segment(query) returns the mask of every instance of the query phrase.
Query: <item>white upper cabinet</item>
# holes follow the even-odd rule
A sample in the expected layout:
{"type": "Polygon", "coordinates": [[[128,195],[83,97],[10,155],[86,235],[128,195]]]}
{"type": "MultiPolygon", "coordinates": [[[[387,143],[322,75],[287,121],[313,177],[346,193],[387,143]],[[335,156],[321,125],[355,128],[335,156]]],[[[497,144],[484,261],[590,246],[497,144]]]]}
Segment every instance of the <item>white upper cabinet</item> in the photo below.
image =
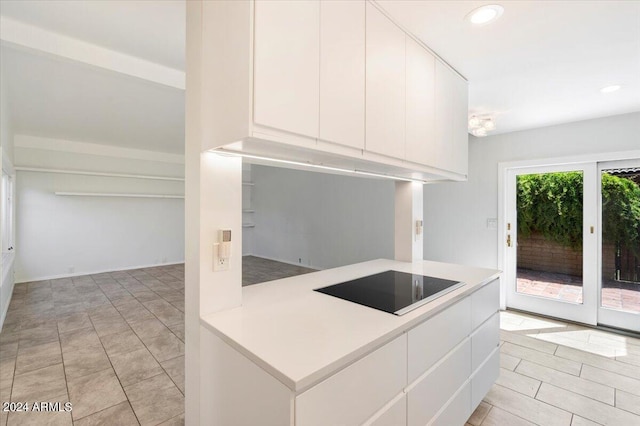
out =
{"type": "Polygon", "coordinates": [[[365,0],[360,1],[324,1],[320,3],[320,139],[360,149],[364,149],[365,139],[364,129],[365,123],[365,0]]]}
{"type": "Polygon", "coordinates": [[[453,124],[453,139],[452,143],[453,153],[453,158],[451,170],[460,174],[467,175],[468,171],[468,140],[469,136],[468,131],[468,83],[463,79],[454,74],[454,92],[453,97],[454,101],[453,124]]]}
{"type": "Polygon", "coordinates": [[[435,93],[435,57],[411,38],[407,36],[406,41],[406,160],[422,164],[432,164],[435,157],[435,127],[434,123],[435,93]]]}
{"type": "Polygon", "coordinates": [[[404,159],[405,153],[405,33],[385,16],[371,3],[367,3],[366,8],[366,135],[365,150],[397,158],[404,159]]]}
{"type": "Polygon", "coordinates": [[[274,1],[261,0],[255,2],[254,89],[254,121],[258,124],[314,138],[318,137],[319,121],[319,37],[320,3],[314,0],[274,1]]]}

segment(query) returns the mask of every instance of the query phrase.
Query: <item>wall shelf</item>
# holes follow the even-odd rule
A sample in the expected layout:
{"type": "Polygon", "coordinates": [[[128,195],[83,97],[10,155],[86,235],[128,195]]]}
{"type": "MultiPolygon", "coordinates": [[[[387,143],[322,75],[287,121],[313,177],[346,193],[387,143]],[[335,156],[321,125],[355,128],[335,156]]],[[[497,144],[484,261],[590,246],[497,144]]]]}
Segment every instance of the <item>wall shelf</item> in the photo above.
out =
{"type": "Polygon", "coordinates": [[[77,196],[100,197],[112,197],[135,198],[152,198],[175,199],[184,199],[184,195],[155,194],[137,194],[115,193],[100,193],[78,192],[55,192],[55,195],[60,196],[77,196]]]}
{"type": "Polygon", "coordinates": [[[256,211],[254,210],[242,210],[242,213],[253,213],[256,211]]]}
{"type": "Polygon", "coordinates": [[[179,181],[184,181],[184,178],[178,177],[173,177],[149,175],[127,174],[100,172],[73,170],[53,169],[30,167],[15,167],[15,170],[19,171],[23,171],[45,173],[70,174],[73,175],[99,176],[104,177],[127,178],[139,179],[156,180],[179,181]]]}
{"type": "Polygon", "coordinates": [[[245,186],[253,186],[256,185],[252,182],[242,182],[242,185],[245,186]]]}
{"type": "Polygon", "coordinates": [[[251,223],[243,223],[242,226],[244,228],[254,228],[255,226],[255,224],[251,223]]]}

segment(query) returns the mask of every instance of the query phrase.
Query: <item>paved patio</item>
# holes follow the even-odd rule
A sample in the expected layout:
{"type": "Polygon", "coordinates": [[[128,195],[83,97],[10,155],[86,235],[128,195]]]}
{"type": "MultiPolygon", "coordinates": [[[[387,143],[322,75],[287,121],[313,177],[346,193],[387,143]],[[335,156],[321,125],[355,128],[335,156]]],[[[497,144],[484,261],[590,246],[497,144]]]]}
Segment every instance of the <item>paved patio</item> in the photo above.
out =
{"type": "MultiPolygon", "coordinates": [[[[575,303],[582,303],[582,277],[570,275],[523,269],[518,269],[517,291],[521,293],[563,300],[575,303]]],[[[607,308],[622,310],[640,313],[640,283],[620,282],[611,280],[604,283],[602,293],[602,305],[607,308]]]]}

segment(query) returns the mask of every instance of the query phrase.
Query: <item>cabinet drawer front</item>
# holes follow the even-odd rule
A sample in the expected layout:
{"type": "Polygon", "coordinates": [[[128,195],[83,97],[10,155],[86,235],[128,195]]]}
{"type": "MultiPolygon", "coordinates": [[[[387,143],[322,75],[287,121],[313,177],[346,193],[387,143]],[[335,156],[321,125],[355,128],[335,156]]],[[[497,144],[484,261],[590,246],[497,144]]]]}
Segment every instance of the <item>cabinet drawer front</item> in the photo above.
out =
{"type": "Polygon", "coordinates": [[[408,392],[408,426],[423,426],[429,422],[468,379],[470,375],[471,357],[471,339],[467,339],[446,357],[444,361],[420,381],[408,392]]]}
{"type": "Polygon", "coordinates": [[[363,426],[393,426],[406,425],[406,395],[404,395],[398,400],[382,414],[374,419],[371,419],[363,424],[363,426]]]}
{"type": "Polygon", "coordinates": [[[296,400],[295,414],[297,426],[326,425],[359,425],[369,418],[378,410],[400,393],[406,384],[407,352],[406,333],[298,396],[296,400]]]}
{"type": "Polygon", "coordinates": [[[493,352],[474,374],[471,379],[471,407],[474,411],[482,400],[498,378],[500,369],[500,355],[499,348],[495,348],[493,352]]]}
{"type": "Polygon", "coordinates": [[[445,409],[438,415],[436,419],[429,424],[431,426],[453,426],[465,424],[471,414],[471,386],[468,381],[449,402],[445,409]]]}
{"type": "Polygon", "coordinates": [[[498,311],[476,330],[471,336],[472,346],[472,371],[475,371],[485,360],[499,344],[500,335],[499,334],[500,319],[498,311]]]}
{"type": "Polygon", "coordinates": [[[431,367],[440,359],[471,333],[471,298],[466,298],[409,331],[408,335],[409,361],[408,383],[412,382],[431,367]]]}
{"type": "Polygon", "coordinates": [[[473,315],[472,316],[472,329],[474,330],[493,314],[499,310],[500,296],[500,289],[499,280],[495,280],[482,288],[471,295],[473,315]]]}

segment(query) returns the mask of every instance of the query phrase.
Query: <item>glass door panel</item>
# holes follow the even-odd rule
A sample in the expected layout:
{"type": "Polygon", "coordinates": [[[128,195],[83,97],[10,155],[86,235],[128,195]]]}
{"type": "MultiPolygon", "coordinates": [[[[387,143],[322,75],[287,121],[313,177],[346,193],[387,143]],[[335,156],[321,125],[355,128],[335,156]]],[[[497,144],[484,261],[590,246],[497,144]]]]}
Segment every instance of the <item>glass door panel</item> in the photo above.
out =
{"type": "Polygon", "coordinates": [[[506,235],[507,265],[505,277],[507,281],[507,306],[518,309],[590,324],[596,324],[597,291],[596,268],[596,249],[597,239],[593,228],[596,223],[596,192],[584,190],[595,183],[596,177],[595,164],[583,165],[532,167],[512,169],[507,172],[507,212],[506,235]]]}
{"type": "Polygon", "coordinates": [[[523,294],[581,304],[583,299],[583,172],[579,171],[523,174],[516,176],[517,220],[517,249],[516,292],[523,294]]]}
{"type": "Polygon", "coordinates": [[[600,280],[601,286],[599,312],[599,324],[640,331],[640,161],[628,161],[613,163],[601,163],[600,168],[601,237],[600,280]]]}

